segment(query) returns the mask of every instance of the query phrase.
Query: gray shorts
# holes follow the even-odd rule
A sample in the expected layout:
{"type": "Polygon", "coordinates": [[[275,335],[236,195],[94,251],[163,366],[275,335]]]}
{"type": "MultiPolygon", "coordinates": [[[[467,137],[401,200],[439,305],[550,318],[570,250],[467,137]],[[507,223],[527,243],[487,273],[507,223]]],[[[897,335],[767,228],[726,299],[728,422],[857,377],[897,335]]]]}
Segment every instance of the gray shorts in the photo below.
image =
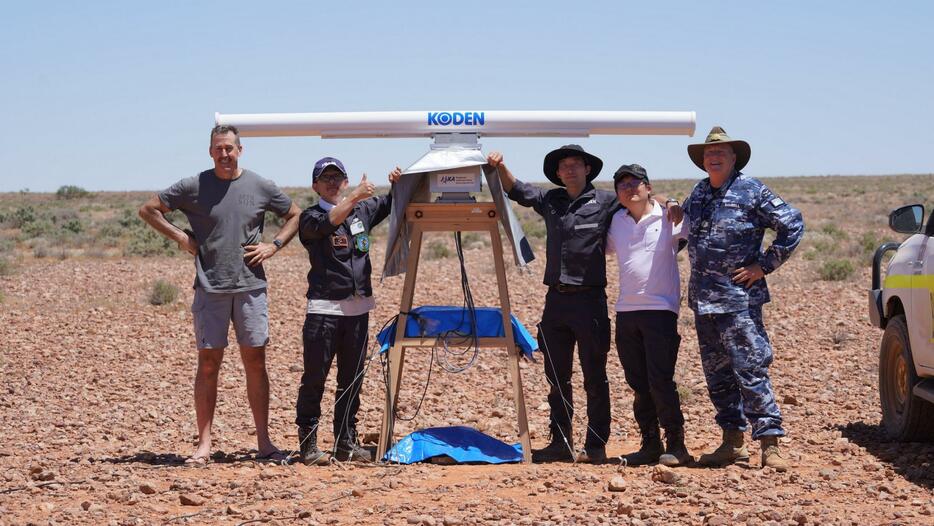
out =
{"type": "Polygon", "coordinates": [[[265,288],[233,293],[212,293],[196,287],[192,308],[197,349],[224,349],[228,344],[228,330],[232,319],[239,346],[256,347],[265,347],[269,340],[267,294],[265,288]]]}

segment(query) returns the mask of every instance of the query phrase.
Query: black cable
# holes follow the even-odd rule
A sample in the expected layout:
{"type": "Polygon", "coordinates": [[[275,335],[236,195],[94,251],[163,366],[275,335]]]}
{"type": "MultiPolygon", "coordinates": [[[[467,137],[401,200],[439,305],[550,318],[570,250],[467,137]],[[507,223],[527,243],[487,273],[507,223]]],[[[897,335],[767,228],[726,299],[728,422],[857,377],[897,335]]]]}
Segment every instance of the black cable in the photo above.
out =
{"type": "Polygon", "coordinates": [[[456,329],[446,331],[438,336],[435,346],[442,345],[438,356],[439,365],[445,370],[452,373],[461,373],[473,366],[479,354],[479,334],[476,311],[465,263],[461,233],[460,230],[454,234],[456,250],[459,261],[461,276],[461,284],[463,299],[461,314],[461,319],[456,329]],[[465,365],[453,366],[447,356],[461,356],[471,351],[473,349],[473,354],[465,365]],[[470,332],[466,334],[459,330],[464,324],[465,311],[470,317],[470,332]],[[458,352],[452,349],[451,346],[460,346],[470,341],[463,351],[458,352]],[[451,336],[458,336],[457,340],[451,336]]]}

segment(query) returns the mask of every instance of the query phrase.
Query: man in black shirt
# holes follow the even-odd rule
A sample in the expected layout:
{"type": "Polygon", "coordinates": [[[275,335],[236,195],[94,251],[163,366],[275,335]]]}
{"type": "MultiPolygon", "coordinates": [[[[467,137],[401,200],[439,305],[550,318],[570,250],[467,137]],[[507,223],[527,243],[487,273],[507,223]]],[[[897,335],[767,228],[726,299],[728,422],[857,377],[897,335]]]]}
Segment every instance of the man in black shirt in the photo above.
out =
{"type": "Polygon", "coordinates": [[[544,218],[547,233],[544,284],[549,286],[538,334],[539,347],[544,351],[545,373],[551,387],[549,395],[551,443],[543,449],[533,451],[533,462],[574,460],[572,437],[573,401],[571,379],[574,344],[577,343],[587,399],[588,425],[582,460],[597,463],[606,461],[605,447],[610,432],[610,406],[606,367],[610,341],[610,324],[607,309],[605,239],[612,215],[619,205],[613,192],[595,189],[591,182],[599,173],[603,164],[599,158],[586,152],[579,145],[568,145],[548,153],[544,161],[544,174],[559,187],[547,191],[517,180],[506,167],[500,152],[491,152],[487,163],[498,169],[503,186],[509,198],[526,207],[531,207],[544,218]]]}
{"type": "MultiPolygon", "coordinates": [[[[326,156],[317,162],[313,171],[313,188],[320,196],[319,203],[302,211],[299,222],[299,238],[308,252],[311,268],[308,273],[308,282],[306,319],[303,328],[304,368],[296,406],[301,458],[305,464],[326,464],[329,458],[317,447],[317,431],[321,414],[320,404],[332,359],[337,356],[337,381],[333,425],[337,460],[373,460],[370,452],[361,448],[357,442],[356,422],[368,334],[368,312],[376,306],[372,294],[369,231],[390,214],[391,195],[374,196],[375,186],[363,176],[361,183],[346,197],[340,196],[348,185],[347,173],[341,161],[326,156]]],[[[388,177],[393,184],[402,175],[398,166],[388,177]]]]}

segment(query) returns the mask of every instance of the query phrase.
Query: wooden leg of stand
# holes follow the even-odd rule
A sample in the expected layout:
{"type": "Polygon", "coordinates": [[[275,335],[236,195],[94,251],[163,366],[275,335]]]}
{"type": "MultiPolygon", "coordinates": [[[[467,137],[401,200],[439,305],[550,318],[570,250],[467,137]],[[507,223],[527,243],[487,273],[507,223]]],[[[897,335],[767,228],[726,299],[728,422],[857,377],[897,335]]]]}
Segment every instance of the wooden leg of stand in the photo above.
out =
{"type": "Polygon", "coordinates": [[[400,305],[400,312],[397,319],[395,343],[388,351],[388,381],[386,401],[383,420],[377,452],[377,459],[382,459],[392,444],[393,440],[394,417],[398,399],[398,393],[401,383],[404,361],[405,349],[399,344],[405,336],[405,327],[407,323],[407,313],[412,309],[422,238],[422,230],[415,224],[412,233],[406,272],[400,305]]]}
{"type": "Polygon", "coordinates": [[[509,298],[503,256],[502,244],[497,224],[490,229],[499,292],[504,331],[504,335],[507,341],[507,354],[508,364],[513,386],[513,393],[517,414],[519,434],[523,452],[523,462],[531,463],[531,444],[529,434],[527,413],[519,365],[520,355],[515,343],[511,322],[511,306],[509,298]]]}

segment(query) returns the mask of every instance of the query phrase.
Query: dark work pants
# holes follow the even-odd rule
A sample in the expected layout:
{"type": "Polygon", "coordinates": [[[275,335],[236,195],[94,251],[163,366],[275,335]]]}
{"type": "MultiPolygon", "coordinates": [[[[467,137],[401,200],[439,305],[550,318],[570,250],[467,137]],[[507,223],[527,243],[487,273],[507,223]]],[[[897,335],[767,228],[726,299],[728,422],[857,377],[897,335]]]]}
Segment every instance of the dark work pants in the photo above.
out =
{"type": "Polygon", "coordinates": [[[571,380],[575,342],[577,346],[587,399],[588,430],[584,448],[604,447],[609,437],[610,429],[610,402],[606,368],[607,356],[610,344],[610,328],[604,289],[595,289],[572,293],[562,293],[550,288],[546,296],[545,306],[538,334],[539,347],[543,350],[546,377],[551,387],[548,397],[552,435],[560,437],[563,432],[569,440],[574,409],[571,380]]]}
{"type": "Polygon", "coordinates": [[[307,314],[303,328],[304,368],[296,406],[296,424],[301,427],[310,427],[316,425],[321,415],[320,405],[333,358],[337,356],[337,385],[333,418],[333,429],[336,442],[346,435],[347,429],[356,430],[356,417],[359,407],[359,392],[363,379],[361,374],[366,358],[368,331],[368,313],[357,316],[342,316],[315,314],[307,314]]]}
{"type": "Polygon", "coordinates": [[[634,390],[633,412],[637,423],[642,433],[662,427],[668,431],[683,428],[684,421],[674,376],[680,341],[680,337],[677,331],[677,314],[667,310],[641,310],[628,312],[618,312],[616,319],[616,345],[627,383],[634,390]]]}

